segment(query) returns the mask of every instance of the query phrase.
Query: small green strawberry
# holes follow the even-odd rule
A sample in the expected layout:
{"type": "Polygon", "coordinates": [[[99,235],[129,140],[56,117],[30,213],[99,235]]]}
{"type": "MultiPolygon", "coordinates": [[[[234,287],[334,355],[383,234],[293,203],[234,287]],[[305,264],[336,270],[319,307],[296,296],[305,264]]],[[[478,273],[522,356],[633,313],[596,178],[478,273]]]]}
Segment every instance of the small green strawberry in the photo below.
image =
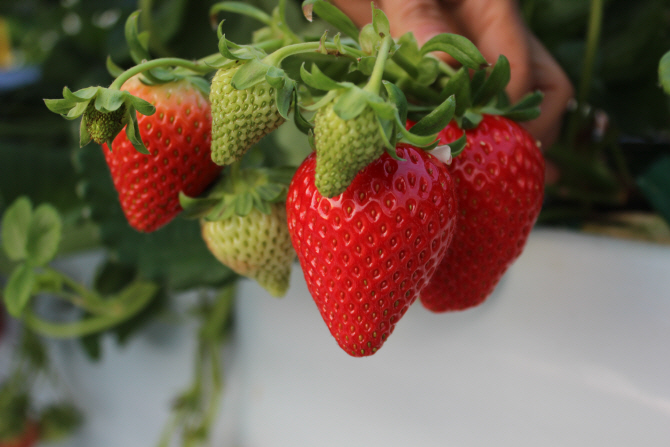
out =
{"type": "Polygon", "coordinates": [[[212,80],[210,95],[210,99],[212,106],[212,160],[219,165],[229,165],[241,158],[247,150],[263,137],[280,126],[285,120],[280,114],[275,101],[275,89],[265,80],[243,90],[236,89],[232,81],[235,74],[243,64],[238,61],[233,66],[219,69],[212,80]]]}
{"type": "Polygon", "coordinates": [[[287,291],[292,263],[295,255],[291,242],[286,219],[285,198],[293,169],[286,170],[278,168],[240,168],[238,162],[227,169],[222,179],[203,197],[180,196],[180,203],[185,211],[185,218],[200,218],[202,236],[211,253],[222,263],[240,275],[256,280],[263,287],[273,296],[283,296],[287,291]]]}
{"type": "Polygon", "coordinates": [[[126,124],[124,120],[126,109],[125,104],[113,111],[108,113],[101,112],[95,108],[94,102],[89,102],[83,117],[86,128],[93,141],[101,145],[108,142],[112,141],[123,128],[126,124]]]}
{"type": "Polygon", "coordinates": [[[314,141],[317,157],[316,161],[315,184],[322,196],[330,198],[340,194],[350,185],[354,178],[363,168],[383,154],[385,145],[374,111],[368,106],[357,117],[347,120],[340,118],[335,111],[334,104],[338,97],[316,112],[315,116],[314,141]]]}
{"type": "Polygon", "coordinates": [[[201,220],[202,236],[212,254],[222,263],[237,273],[255,280],[272,295],[278,297],[284,295],[288,289],[291,266],[295,256],[287,227],[285,204],[282,202],[271,205],[271,213],[266,215],[255,209],[245,216],[235,215],[227,219],[215,221],[201,220]]]}

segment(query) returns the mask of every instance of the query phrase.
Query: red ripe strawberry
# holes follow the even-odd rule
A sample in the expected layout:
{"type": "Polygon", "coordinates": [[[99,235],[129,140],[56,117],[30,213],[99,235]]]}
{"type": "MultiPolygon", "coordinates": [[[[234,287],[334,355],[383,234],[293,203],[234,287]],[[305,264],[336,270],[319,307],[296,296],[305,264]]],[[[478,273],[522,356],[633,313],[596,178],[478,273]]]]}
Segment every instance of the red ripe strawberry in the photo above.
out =
{"type": "MultiPolygon", "coordinates": [[[[484,115],[480,124],[474,129],[466,131],[466,146],[462,153],[453,159],[448,168],[455,181],[459,212],[456,232],[447,253],[427,287],[421,292],[421,302],[428,309],[435,312],[463,310],[480,304],[490,295],[507,269],[521,253],[542,206],[544,181],[544,160],[533,137],[516,122],[498,116],[484,115]]],[[[463,135],[463,131],[453,122],[439,134],[440,141],[447,143],[454,141],[463,135]]]]}
{"type": "Polygon", "coordinates": [[[104,152],[123,211],[130,225],[138,231],[151,232],[166,224],[181,211],[178,197],[180,190],[192,197],[200,194],[218,175],[222,168],[212,162],[210,149],[211,141],[211,114],[208,96],[186,80],[151,86],[144,84],[136,76],[125,83],[122,89],[153,104],[157,112],[149,116],[138,114],[138,123],[142,140],[151,155],[145,155],[135,149],[123,131],[113,140],[111,152],[104,144],[104,152]]]}
{"type": "Polygon", "coordinates": [[[422,150],[403,145],[398,147],[397,152],[406,161],[398,161],[385,153],[362,170],[343,193],[332,198],[324,198],[315,187],[315,154],[310,155],[297,170],[289,189],[287,204],[287,219],[293,245],[298,255],[309,290],[326,324],[342,349],[352,356],[371,356],[382,346],[398,322],[427,283],[445,253],[453,234],[456,218],[456,201],[452,180],[443,163],[422,150]]]}

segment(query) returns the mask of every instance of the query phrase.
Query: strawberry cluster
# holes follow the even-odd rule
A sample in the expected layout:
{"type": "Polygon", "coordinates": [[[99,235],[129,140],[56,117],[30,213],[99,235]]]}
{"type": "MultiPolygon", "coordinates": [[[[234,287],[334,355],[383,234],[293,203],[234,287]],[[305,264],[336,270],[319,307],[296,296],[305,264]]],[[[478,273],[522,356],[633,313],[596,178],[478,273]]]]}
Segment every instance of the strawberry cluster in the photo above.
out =
{"type": "Polygon", "coordinates": [[[219,53],[195,62],[172,58],[150,59],[146,42],[137,31],[137,15],[131,17],[125,30],[137,65],[123,72],[110,63],[116,79],[108,89],[98,87],[72,92],[66,89],[62,100],[46,100],[50,109],[71,119],[82,116],[82,145],[92,139],[105,147],[105,156],[129,224],[141,232],[155,231],[179,214],[200,220],[203,238],[214,256],[239,274],[254,279],[276,297],[286,293],[292,262],[297,257],[321,317],[342,349],[352,356],[368,356],[379,350],[416,299],[433,312],[462,310],[482,303],[491,293],[504,273],[520,254],[542,206],[545,162],[534,139],[518,122],[538,115],[541,94],[532,94],[512,106],[504,93],[511,67],[503,56],[491,66],[470,41],[458,35],[440,34],[419,48],[411,34],[393,40],[386,15],[373,6],[373,22],[359,30],[337,8],[322,0],[306,0],[302,8],[310,21],[314,13],[346,34],[347,39],[325,33],[319,41],[302,39],[285,25],[282,2],[273,16],[234,2],[217,3],[211,10],[249,14],[267,25],[250,45],[238,45],[226,39],[221,22],[217,30],[219,53]],[[290,119],[307,137],[315,151],[296,169],[244,162],[251,147],[290,119]],[[288,57],[304,57],[299,73],[287,72],[281,63],[288,57]],[[457,70],[430,55],[437,51],[447,52],[462,66],[457,70]],[[330,64],[345,64],[346,70],[325,70],[330,64]]]}

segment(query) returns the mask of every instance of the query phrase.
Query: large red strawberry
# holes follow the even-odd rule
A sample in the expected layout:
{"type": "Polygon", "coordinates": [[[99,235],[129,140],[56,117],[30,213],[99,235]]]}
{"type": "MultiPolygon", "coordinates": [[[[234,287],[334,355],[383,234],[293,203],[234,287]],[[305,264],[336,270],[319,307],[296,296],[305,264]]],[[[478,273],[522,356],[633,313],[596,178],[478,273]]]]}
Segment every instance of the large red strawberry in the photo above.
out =
{"type": "Polygon", "coordinates": [[[142,154],[136,150],[124,132],[119,133],[113,141],[111,152],[104,144],[104,152],[123,211],[130,225],[138,231],[151,232],[166,224],[181,211],[178,197],[180,190],[190,196],[198,196],[217,177],[222,168],[212,162],[210,149],[211,141],[211,111],[208,96],[185,79],[158,85],[145,85],[136,76],[124,83],[122,89],[153,104],[157,111],[152,115],[137,114],[140,135],[150,155],[142,154]]]}
{"type": "MultiPolygon", "coordinates": [[[[456,157],[448,167],[455,181],[459,212],[456,232],[447,253],[430,282],[421,293],[421,302],[427,308],[435,312],[463,310],[480,304],[490,295],[507,269],[521,253],[542,206],[544,181],[544,160],[534,138],[516,122],[499,116],[485,115],[477,128],[465,131],[467,143],[462,153],[456,157]]],[[[438,135],[443,143],[453,142],[463,135],[463,131],[453,122],[438,135]]]]}
{"type": "Polygon", "coordinates": [[[445,253],[453,234],[456,218],[456,201],[453,182],[443,163],[425,151],[401,144],[396,151],[404,161],[397,160],[385,153],[362,170],[343,193],[332,198],[324,198],[315,187],[315,154],[310,155],[297,170],[289,189],[287,204],[287,217],[293,245],[298,255],[309,290],[326,324],[342,349],[352,356],[365,356],[373,354],[382,346],[398,322],[427,283],[445,253]]]}

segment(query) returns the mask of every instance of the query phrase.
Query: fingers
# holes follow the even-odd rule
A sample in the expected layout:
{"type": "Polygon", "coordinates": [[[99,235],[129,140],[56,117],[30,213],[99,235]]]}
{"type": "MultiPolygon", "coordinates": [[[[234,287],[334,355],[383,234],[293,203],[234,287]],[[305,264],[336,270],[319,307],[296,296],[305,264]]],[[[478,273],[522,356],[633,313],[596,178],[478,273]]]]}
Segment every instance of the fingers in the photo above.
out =
{"type": "Polygon", "coordinates": [[[371,12],[371,2],[367,0],[332,0],[330,1],[349,17],[359,28],[371,22],[372,17],[371,12]]]}
{"type": "Polygon", "coordinates": [[[524,125],[535,137],[539,139],[544,147],[548,147],[556,141],[560,131],[560,122],[566,110],[569,101],[574,95],[574,89],[568,77],[560,66],[535,36],[529,34],[529,42],[531,49],[530,69],[534,74],[534,81],[533,88],[544,92],[544,97],[541,107],[541,116],[534,120],[529,122],[524,125]]]}
{"type": "Polygon", "coordinates": [[[441,2],[434,0],[382,0],[380,5],[386,14],[392,26],[391,30],[394,37],[398,37],[408,32],[412,31],[420,46],[432,37],[438,34],[450,31],[449,27],[441,6],[441,2]]]}

